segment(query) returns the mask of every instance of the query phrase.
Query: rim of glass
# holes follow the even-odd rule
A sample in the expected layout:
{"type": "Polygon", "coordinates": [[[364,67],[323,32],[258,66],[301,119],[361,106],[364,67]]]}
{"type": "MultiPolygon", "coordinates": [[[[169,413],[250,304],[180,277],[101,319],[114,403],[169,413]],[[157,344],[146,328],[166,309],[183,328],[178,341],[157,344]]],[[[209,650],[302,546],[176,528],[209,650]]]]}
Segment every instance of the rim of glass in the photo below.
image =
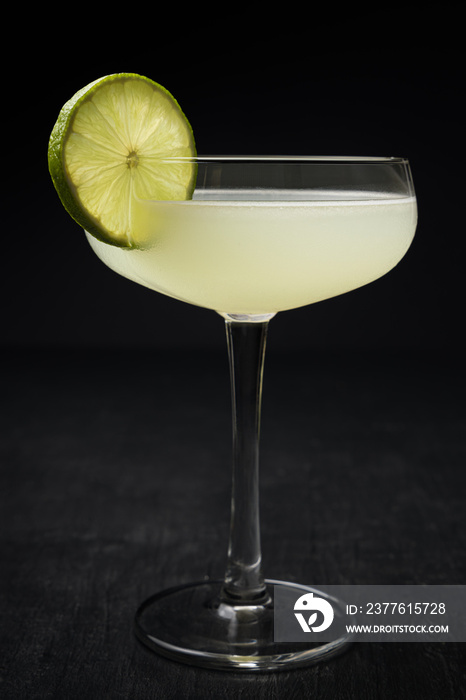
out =
{"type": "Polygon", "coordinates": [[[167,156],[162,159],[166,161],[220,162],[292,162],[333,163],[348,164],[352,163],[367,164],[386,164],[390,163],[397,164],[409,164],[409,159],[402,157],[368,156],[340,156],[336,155],[326,156],[294,155],[196,155],[194,156],[167,156]]]}

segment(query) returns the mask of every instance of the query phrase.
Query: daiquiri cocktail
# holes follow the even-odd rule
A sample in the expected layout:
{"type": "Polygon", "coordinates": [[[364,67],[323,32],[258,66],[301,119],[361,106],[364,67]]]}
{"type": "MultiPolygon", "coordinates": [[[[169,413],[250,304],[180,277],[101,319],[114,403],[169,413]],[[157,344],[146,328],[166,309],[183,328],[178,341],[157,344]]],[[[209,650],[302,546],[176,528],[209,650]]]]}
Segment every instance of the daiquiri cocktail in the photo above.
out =
{"type": "MultiPolygon", "coordinates": [[[[274,641],[274,593],[279,586],[294,590],[297,598],[311,588],[293,583],[263,578],[260,539],[258,481],[260,413],[263,365],[268,324],[276,313],[318,302],[366,285],[391,270],[404,256],[414,236],[417,217],[415,196],[408,162],[402,158],[317,157],[197,156],[185,124],[177,133],[183,146],[168,153],[147,154],[136,142],[141,126],[128,138],[128,119],[119,118],[128,145],[114,157],[128,186],[124,193],[124,223],[113,228],[100,213],[84,167],[82,199],[79,184],[73,189],[81,168],[73,169],[77,150],[82,144],[82,132],[68,121],[65,132],[73,134],[62,162],[69,193],[85,213],[75,217],[87,231],[88,242],[102,261],[118,273],[157,292],[215,311],[225,318],[231,375],[233,418],[233,469],[231,523],[225,575],[220,581],[205,581],[158,592],[139,607],[134,628],[139,639],[157,652],[184,662],[215,668],[257,671],[305,666],[343,651],[350,640],[346,634],[321,644],[279,644],[274,641]],[[144,167],[159,178],[152,191],[146,180],[138,183],[135,173],[144,167]]],[[[137,76],[109,80],[111,89],[125,93],[118,110],[127,109],[129,83],[139,81],[137,76]]],[[[118,200],[98,185],[105,194],[104,210],[118,200]]],[[[97,183],[101,159],[108,151],[108,138],[93,175],[97,183]]],[[[106,94],[103,80],[103,101],[114,108],[115,96],[106,94]]],[[[91,128],[85,113],[84,130],[91,128]]],[[[136,114],[132,98],[130,114],[136,114]]],[[[336,611],[340,602],[331,600],[336,611]]]]}
{"type": "Polygon", "coordinates": [[[146,246],[131,250],[107,246],[88,234],[89,242],[99,257],[115,271],[155,290],[187,302],[212,309],[226,315],[268,315],[309,304],[338,295],[373,281],[387,272],[401,259],[411,243],[416,223],[416,201],[414,195],[397,192],[396,179],[407,173],[407,163],[401,159],[355,159],[235,157],[203,158],[197,157],[198,183],[190,201],[161,201],[134,199],[132,206],[132,226],[146,246]],[[385,186],[385,190],[355,189],[364,172],[374,179],[373,187],[385,186]],[[347,177],[347,184],[336,188],[333,180],[347,177]],[[291,179],[300,185],[285,187],[281,180],[291,179]],[[228,180],[229,187],[218,189],[218,179],[228,180]],[[385,182],[392,177],[396,182],[385,182]]]}

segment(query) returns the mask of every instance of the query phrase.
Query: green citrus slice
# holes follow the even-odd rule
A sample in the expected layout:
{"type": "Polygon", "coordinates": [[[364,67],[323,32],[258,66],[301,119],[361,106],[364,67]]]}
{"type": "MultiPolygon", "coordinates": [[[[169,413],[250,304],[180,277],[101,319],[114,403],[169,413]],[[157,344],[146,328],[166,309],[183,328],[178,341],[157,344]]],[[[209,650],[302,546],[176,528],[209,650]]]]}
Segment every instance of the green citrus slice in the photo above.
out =
{"type": "Polygon", "coordinates": [[[173,96],[162,86],[147,78],[136,74],[122,73],[103,77],[82,88],[63,106],[50,137],[48,153],[49,171],[58,194],[66,210],[85,230],[101,240],[120,247],[133,247],[138,245],[138,233],[131,230],[131,202],[133,197],[164,200],[183,200],[191,198],[195,183],[196,169],[191,157],[196,154],[193,132],[190,125],[173,96]]]}

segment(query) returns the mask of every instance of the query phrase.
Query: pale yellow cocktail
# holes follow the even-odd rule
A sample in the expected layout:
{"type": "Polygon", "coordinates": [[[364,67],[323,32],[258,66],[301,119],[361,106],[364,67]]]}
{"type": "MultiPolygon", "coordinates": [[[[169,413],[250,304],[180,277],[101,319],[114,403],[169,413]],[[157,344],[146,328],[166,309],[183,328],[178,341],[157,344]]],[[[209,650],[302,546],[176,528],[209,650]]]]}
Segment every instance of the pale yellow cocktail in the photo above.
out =
{"type": "Polygon", "coordinates": [[[133,200],[132,223],[136,238],[145,241],[140,249],[117,248],[88,235],[90,244],[101,260],[118,273],[152,289],[190,303],[228,314],[269,314],[306,305],[344,293],[373,281],[391,270],[405,254],[414,236],[417,216],[415,197],[395,197],[378,193],[301,193],[300,199],[290,200],[290,192],[236,192],[232,200],[227,192],[208,192],[209,199],[203,199],[202,189],[189,201],[171,201],[133,200]]]}

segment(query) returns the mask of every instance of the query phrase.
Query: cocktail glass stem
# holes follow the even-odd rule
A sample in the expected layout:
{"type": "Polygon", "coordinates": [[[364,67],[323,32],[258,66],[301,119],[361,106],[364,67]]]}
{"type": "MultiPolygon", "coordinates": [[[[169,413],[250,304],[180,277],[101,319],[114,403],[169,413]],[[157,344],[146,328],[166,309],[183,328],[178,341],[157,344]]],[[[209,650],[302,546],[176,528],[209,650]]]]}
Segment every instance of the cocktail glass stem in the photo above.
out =
{"type": "Polygon", "coordinates": [[[204,580],[167,589],[148,598],[139,606],[135,620],[135,630],[139,639],[150,648],[170,658],[197,665],[224,670],[269,671],[302,666],[326,659],[344,650],[350,641],[350,634],[337,635],[323,644],[283,643],[274,641],[276,595],[286,596],[292,603],[308,592],[329,599],[336,615],[342,617],[344,603],[310,587],[285,581],[266,579],[262,577],[259,511],[259,444],[262,382],[268,322],[274,313],[266,319],[242,320],[225,319],[231,376],[233,419],[233,464],[231,522],[226,572],[223,580],[204,580]]]}
{"type": "Polygon", "coordinates": [[[262,383],[268,322],[242,322],[225,320],[231,380],[233,431],[233,459],[231,517],[227,566],[222,595],[225,602],[244,605],[264,603],[268,596],[262,573],[259,509],[259,445],[262,383]]]}

